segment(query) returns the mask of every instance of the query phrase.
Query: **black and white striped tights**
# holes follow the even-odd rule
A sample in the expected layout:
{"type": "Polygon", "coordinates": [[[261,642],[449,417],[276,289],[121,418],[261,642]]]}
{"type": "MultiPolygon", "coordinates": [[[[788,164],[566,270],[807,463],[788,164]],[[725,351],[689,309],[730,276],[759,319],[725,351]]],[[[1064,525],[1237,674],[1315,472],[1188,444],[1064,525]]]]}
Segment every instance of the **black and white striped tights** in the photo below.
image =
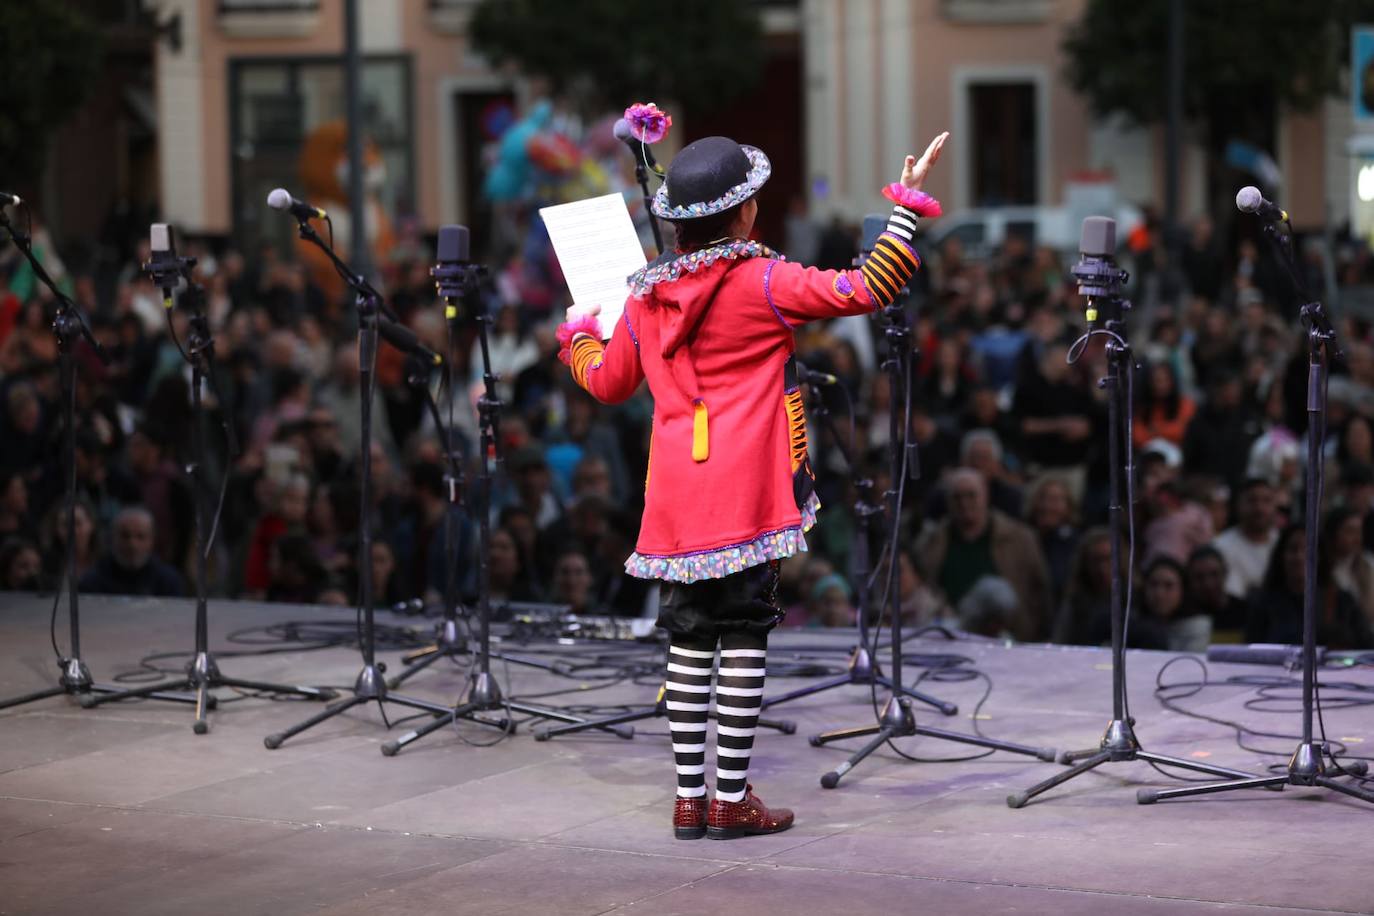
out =
{"type": "MultiPolygon", "coordinates": [[[[742,801],[745,795],[749,763],[760,710],[765,677],[766,636],[734,631],[719,637],[720,661],[716,687],[717,741],[716,798],[723,801],[742,801]]],[[[705,768],[706,735],[712,676],[716,658],[716,639],[674,635],[670,648],[667,676],[667,706],[678,780],[678,797],[700,797],[706,795],[705,768]]]]}

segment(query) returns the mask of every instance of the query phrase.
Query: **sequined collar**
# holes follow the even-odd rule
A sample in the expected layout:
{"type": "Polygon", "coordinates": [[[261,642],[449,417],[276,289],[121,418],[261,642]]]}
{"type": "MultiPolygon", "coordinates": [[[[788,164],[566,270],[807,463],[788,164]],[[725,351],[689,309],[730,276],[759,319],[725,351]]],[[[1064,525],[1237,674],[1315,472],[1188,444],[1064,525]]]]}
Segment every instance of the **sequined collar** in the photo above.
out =
{"type": "Polygon", "coordinates": [[[659,283],[675,281],[681,277],[684,271],[690,273],[711,265],[722,258],[738,260],[756,257],[782,259],[782,256],[760,242],[742,239],[733,239],[728,241],[692,251],[666,261],[652,263],[630,275],[628,281],[632,295],[643,296],[659,283]]]}

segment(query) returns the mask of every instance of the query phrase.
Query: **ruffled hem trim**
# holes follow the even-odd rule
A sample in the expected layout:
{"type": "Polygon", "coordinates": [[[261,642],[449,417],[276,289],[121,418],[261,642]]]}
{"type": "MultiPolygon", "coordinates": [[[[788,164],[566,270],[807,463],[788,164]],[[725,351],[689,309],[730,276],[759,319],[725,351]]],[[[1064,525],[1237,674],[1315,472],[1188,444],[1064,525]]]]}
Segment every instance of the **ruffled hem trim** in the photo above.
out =
{"type": "Polygon", "coordinates": [[[637,578],[689,583],[707,579],[717,579],[769,561],[786,558],[808,550],[804,534],[815,525],[820,502],[814,492],[801,510],[801,524],[765,533],[741,544],[695,553],[671,556],[643,555],[637,552],[631,554],[624,566],[628,574],[637,578]]]}

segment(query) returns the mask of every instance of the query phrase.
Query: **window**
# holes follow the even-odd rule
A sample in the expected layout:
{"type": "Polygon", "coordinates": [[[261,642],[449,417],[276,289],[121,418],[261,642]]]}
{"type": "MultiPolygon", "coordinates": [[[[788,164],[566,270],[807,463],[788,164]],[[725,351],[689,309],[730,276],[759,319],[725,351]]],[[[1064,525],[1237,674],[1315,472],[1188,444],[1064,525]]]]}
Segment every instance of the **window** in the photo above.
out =
{"type": "Polygon", "coordinates": [[[973,83],[968,89],[972,128],[970,148],[973,162],[972,182],[973,204],[982,207],[1038,203],[1037,119],[1034,83],[1027,82],[973,83]]]}
{"type": "MultiPolygon", "coordinates": [[[[231,143],[235,239],[248,251],[267,241],[287,248],[295,234],[290,222],[269,214],[264,201],[274,187],[285,187],[306,198],[300,175],[300,155],[306,138],[322,124],[345,120],[344,69],[341,57],[283,59],[242,58],[230,61],[231,143]]],[[[404,57],[365,57],[362,68],[362,111],[365,136],[377,146],[385,165],[385,180],[378,192],[385,210],[395,217],[414,212],[413,127],[410,61],[404,57]]]]}

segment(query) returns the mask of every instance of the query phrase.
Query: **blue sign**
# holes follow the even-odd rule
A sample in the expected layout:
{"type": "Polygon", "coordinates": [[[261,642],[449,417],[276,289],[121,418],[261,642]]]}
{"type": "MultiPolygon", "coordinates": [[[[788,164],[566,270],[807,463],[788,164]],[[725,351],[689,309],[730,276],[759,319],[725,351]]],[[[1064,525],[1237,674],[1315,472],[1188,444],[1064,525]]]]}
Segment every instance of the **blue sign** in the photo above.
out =
{"type": "Polygon", "coordinates": [[[1374,26],[1368,25],[1352,26],[1351,81],[1351,89],[1354,119],[1358,122],[1363,121],[1374,121],[1374,26]]]}

